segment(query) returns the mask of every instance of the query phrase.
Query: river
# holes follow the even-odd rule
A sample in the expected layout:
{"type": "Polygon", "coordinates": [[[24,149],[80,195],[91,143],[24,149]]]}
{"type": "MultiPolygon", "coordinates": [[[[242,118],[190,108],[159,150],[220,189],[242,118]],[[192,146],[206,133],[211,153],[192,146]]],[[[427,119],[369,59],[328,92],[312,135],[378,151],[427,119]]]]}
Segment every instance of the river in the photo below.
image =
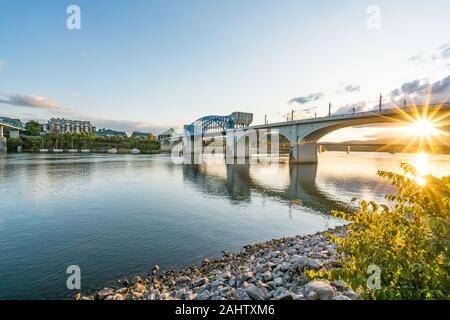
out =
{"type": "Polygon", "coordinates": [[[163,269],[199,264],[203,258],[220,256],[222,251],[236,251],[247,244],[293,235],[315,233],[342,223],[328,214],[333,209],[344,210],[352,206],[351,201],[353,197],[383,201],[383,195],[394,190],[375,174],[378,169],[398,171],[398,163],[405,160],[415,163],[423,170],[438,176],[450,175],[450,155],[438,155],[433,156],[375,153],[329,153],[320,154],[318,165],[290,165],[286,163],[264,163],[249,165],[228,165],[207,161],[201,165],[185,165],[173,163],[169,156],[160,155],[58,154],[0,154],[0,299],[55,299],[71,297],[74,293],[66,288],[66,270],[69,265],[79,265],[83,292],[95,289],[109,281],[136,274],[149,272],[152,265],[157,264],[163,269]]]}

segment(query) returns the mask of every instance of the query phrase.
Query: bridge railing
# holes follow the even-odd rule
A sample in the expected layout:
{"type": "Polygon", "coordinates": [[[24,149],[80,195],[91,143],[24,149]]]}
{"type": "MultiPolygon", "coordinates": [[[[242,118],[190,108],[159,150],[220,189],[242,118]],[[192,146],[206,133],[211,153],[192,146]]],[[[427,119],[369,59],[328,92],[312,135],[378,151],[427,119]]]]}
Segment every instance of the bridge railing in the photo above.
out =
{"type": "Polygon", "coordinates": [[[9,118],[4,117],[0,117],[0,124],[2,124],[6,126],[9,126],[21,129],[25,129],[25,125],[23,123],[19,123],[16,121],[11,121],[11,119],[9,118]]]}
{"type": "MultiPolygon", "coordinates": [[[[307,118],[292,120],[284,122],[279,123],[293,122],[297,122],[315,120],[337,119],[342,118],[347,118],[351,116],[360,116],[391,115],[396,113],[396,110],[401,110],[404,112],[412,112],[421,111],[425,109],[430,110],[434,108],[441,108],[443,107],[450,108],[450,103],[446,103],[442,104],[431,104],[427,106],[417,106],[397,107],[379,110],[380,109],[369,110],[371,111],[358,112],[354,112],[339,114],[335,114],[324,116],[311,118],[307,118]]],[[[271,124],[276,124],[275,122],[271,124]]]]}

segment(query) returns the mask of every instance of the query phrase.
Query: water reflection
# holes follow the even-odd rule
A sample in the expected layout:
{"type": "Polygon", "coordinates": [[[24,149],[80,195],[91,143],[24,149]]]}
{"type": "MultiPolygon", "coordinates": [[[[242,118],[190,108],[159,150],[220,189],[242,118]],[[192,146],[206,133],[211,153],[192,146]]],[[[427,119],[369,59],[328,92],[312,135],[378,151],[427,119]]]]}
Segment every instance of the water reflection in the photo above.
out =
{"type": "MultiPolygon", "coordinates": [[[[370,197],[377,201],[392,190],[392,186],[376,176],[377,169],[398,171],[398,162],[414,158],[413,154],[408,158],[403,155],[326,153],[320,155],[319,165],[291,165],[287,163],[229,164],[206,161],[200,165],[184,165],[173,163],[168,156],[24,154],[0,155],[0,298],[54,298],[72,295],[65,286],[67,265],[79,264],[83,271],[83,286],[96,288],[108,280],[146,272],[153,263],[168,268],[197,264],[204,258],[220,255],[221,251],[236,251],[246,244],[289,236],[315,233],[342,223],[328,214],[332,209],[344,210],[352,198],[370,197]]],[[[450,157],[433,156],[427,159],[433,175],[438,176],[449,174],[450,157]]]]}
{"type": "Polygon", "coordinates": [[[333,208],[337,210],[345,210],[349,208],[348,204],[329,196],[317,186],[316,179],[318,168],[318,164],[291,165],[284,163],[268,165],[272,172],[266,175],[255,175],[265,167],[261,165],[254,166],[247,164],[210,164],[207,162],[203,164],[190,164],[182,165],[183,169],[183,178],[191,184],[195,189],[209,195],[223,196],[227,197],[234,203],[247,202],[251,201],[253,192],[265,198],[270,198],[279,202],[286,203],[295,207],[305,207],[320,212],[329,212],[329,208],[333,208]],[[280,186],[276,187],[277,181],[282,180],[283,173],[288,173],[288,181],[280,186]],[[278,172],[273,174],[273,168],[279,168],[278,172]]]}

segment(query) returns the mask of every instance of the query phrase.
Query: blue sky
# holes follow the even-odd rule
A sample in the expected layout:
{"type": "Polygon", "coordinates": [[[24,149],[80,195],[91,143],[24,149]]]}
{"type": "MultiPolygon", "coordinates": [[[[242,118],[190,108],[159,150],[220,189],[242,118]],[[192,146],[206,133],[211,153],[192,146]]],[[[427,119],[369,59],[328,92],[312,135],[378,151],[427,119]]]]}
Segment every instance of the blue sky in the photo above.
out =
{"type": "Polygon", "coordinates": [[[396,88],[403,94],[420,94],[414,90],[400,90],[413,86],[415,90],[426,84],[441,84],[439,99],[448,94],[447,78],[450,73],[450,21],[448,17],[450,2],[446,0],[422,1],[273,1],[261,0],[193,1],[108,1],[104,0],[86,1],[24,1],[0,0],[0,114],[19,118],[45,120],[54,116],[90,120],[99,127],[103,126],[128,130],[137,129],[158,131],[171,126],[181,126],[207,114],[228,114],[236,110],[254,112],[256,123],[261,123],[267,113],[269,121],[280,121],[293,108],[298,118],[327,113],[329,100],[333,103],[334,111],[356,105],[366,109],[372,107],[380,92],[389,100],[396,88]],[[73,3],[81,8],[81,30],[67,30],[66,25],[66,8],[73,3]],[[371,15],[366,11],[371,4],[380,8],[380,29],[373,29],[366,25],[371,15]]]}

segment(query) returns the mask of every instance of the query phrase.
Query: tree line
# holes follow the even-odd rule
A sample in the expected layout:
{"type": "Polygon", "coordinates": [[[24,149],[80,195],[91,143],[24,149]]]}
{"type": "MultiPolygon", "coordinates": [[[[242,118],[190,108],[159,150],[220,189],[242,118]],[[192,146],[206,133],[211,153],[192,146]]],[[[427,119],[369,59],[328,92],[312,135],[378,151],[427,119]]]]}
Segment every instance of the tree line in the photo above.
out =
{"type": "Polygon", "coordinates": [[[22,146],[23,150],[27,151],[36,152],[40,149],[52,149],[56,148],[65,150],[72,149],[88,149],[94,152],[105,152],[111,148],[116,148],[120,151],[127,151],[136,148],[145,153],[152,153],[160,150],[160,146],[159,142],[153,140],[134,137],[112,137],[98,136],[94,134],[82,133],[68,133],[50,132],[40,136],[41,130],[39,123],[30,120],[25,127],[25,133],[19,138],[12,138],[8,139],[8,150],[14,151],[17,150],[17,146],[22,146]]]}

